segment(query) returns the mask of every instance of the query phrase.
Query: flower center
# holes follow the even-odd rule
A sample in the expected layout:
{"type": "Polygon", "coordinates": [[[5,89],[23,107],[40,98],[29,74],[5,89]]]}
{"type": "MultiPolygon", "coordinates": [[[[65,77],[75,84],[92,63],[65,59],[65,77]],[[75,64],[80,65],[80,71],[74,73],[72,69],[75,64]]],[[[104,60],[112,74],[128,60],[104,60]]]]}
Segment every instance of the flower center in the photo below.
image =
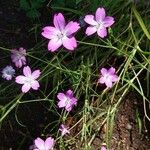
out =
{"type": "Polygon", "coordinates": [[[9,75],[13,75],[13,72],[10,70],[6,70],[6,74],[9,75]]]}
{"type": "Polygon", "coordinates": [[[66,105],[70,103],[71,99],[67,96],[65,97],[67,98],[65,102],[66,105]]]}
{"type": "Polygon", "coordinates": [[[64,31],[62,31],[58,33],[57,36],[58,40],[62,40],[66,35],[64,31]]]}
{"type": "Polygon", "coordinates": [[[107,80],[111,80],[112,75],[108,73],[105,75],[105,79],[107,80]]]}
{"type": "Polygon", "coordinates": [[[12,75],[10,76],[14,75],[15,71],[11,69],[7,69],[5,73],[8,75],[12,75]]]}
{"type": "Polygon", "coordinates": [[[25,54],[21,52],[17,52],[16,55],[18,59],[20,59],[25,56],[25,54]]]}
{"type": "Polygon", "coordinates": [[[35,80],[29,77],[28,77],[25,79],[25,83],[32,85],[32,84],[34,81],[35,80]]]}
{"type": "Polygon", "coordinates": [[[103,22],[101,21],[97,22],[98,24],[96,26],[97,29],[100,28],[104,27],[103,26],[103,22]]]}

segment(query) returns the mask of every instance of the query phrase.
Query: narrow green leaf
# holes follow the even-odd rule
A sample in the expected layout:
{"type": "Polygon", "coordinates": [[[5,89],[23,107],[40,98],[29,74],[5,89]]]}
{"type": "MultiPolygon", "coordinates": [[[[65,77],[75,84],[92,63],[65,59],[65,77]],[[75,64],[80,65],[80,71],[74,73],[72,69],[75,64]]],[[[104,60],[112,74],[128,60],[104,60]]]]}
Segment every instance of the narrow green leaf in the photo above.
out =
{"type": "Polygon", "coordinates": [[[30,18],[34,19],[40,16],[41,15],[39,11],[35,9],[31,9],[31,10],[27,12],[27,16],[30,18]]]}
{"type": "Polygon", "coordinates": [[[77,5],[83,0],[76,0],[76,5],[77,5]]]}
{"type": "Polygon", "coordinates": [[[145,34],[150,41],[150,34],[147,29],[140,15],[136,9],[134,5],[132,8],[132,10],[134,14],[142,29],[145,34]]]}

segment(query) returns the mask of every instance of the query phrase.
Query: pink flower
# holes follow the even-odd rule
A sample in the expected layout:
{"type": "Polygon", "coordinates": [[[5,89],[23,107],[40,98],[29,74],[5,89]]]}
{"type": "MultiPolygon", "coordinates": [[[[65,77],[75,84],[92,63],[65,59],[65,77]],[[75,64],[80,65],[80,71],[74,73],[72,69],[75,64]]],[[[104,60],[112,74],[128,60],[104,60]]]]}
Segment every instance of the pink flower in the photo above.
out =
{"type": "Polygon", "coordinates": [[[115,68],[111,67],[111,68],[107,70],[108,69],[102,68],[101,70],[101,74],[102,74],[98,82],[102,84],[104,84],[105,83],[108,88],[111,88],[112,87],[112,83],[118,81],[119,77],[117,76],[115,72],[115,68]]]}
{"type": "Polygon", "coordinates": [[[58,93],[57,98],[59,99],[58,106],[60,108],[61,108],[65,107],[66,111],[71,111],[74,105],[77,105],[77,100],[74,96],[73,98],[73,91],[71,90],[69,90],[65,93],[67,94],[62,93],[58,93]]]}
{"type": "Polygon", "coordinates": [[[110,16],[106,16],[106,13],[104,8],[98,8],[96,11],[95,17],[92,15],[86,15],[84,19],[85,22],[90,25],[86,30],[86,33],[88,36],[94,34],[96,31],[98,35],[99,36],[102,38],[103,38],[107,36],[107,28],[114,24],[114,18],[110,16]]]}
{"type": "Polygon", "coordinates": [[[40,87],[39,83],[36,79],[40,76],[41,73],[40,70],[36,70],[32,73],[31,74],[31,70],[29,66],[27,66],[23,68],[23,72],[24,76],[22,75],[17,76],[16,79],[16,83],[21,84],[23,84],[22,88],[22,92],[25,93],[29,91],[30,89],[31,88],[35,90],[38,90],[39,86],[40,87]]]}
{"type": "Polygon", "coordinates": [[[49,26],[44,27],[43,29],[42,36],[50,40],[48,44],[48,50],[52,52],[56,51],[62,44],[66,49],[70,50],[74,50],[77,46],[77,43],[75,37],[71,35],[74,33],[80,28],[79,24],[76,22],[71,21],[66,25],[65,19],[63,15],[60,13],[54,15],[54,19],[53,22],[55,27],[49,26]]]}
{"type": "Polygon", "coordinates": [[[68,133],[69,135],[70,133],[70,131],[68,129],[70,128],[66,127],[64,126],[66,125],[61,124],[60,128],[59,129],[61,132],[62,137],[63,136],[68,133]]]}
{"type": "Polygon", "coordinates": [[[26,54],[26,50],[25,49],[21,47],[21,48],[18,49],[20,50],[14,49],[10,52],[12,53],[11,56],[12,62],[16,64],[14,65],[19,68],[20,68],[24,65],[26,65],[26,56],[25,58],[26,54]]]}
{"type": "Polygon", "coordinates": [[[48,137],[45,141],[38,137],[37,140],[36,138],[34,142],[35,146],[34,150],[52,150],[54,146],[54,139],[50,137],[48,137]]]}
{"type": "Polygon", "coordinates": [[[107,150],[105,146],[103,146],[102,145],[101,150],[107,150]]]}
{"type": "Polygon", "coordinates": [[[13,75],[14,77],[15,71],[12,66],[6,66],[2,71],[2,78],[6,79],[7,80],[12,80],[13,75]]]}

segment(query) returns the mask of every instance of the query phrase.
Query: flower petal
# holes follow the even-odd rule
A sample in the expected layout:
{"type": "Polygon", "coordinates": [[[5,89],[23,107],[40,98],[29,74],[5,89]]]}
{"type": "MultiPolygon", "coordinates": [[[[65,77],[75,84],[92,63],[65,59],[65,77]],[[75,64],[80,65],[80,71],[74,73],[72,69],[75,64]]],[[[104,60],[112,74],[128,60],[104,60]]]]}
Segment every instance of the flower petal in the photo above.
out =
{"type": "Polygon", "coordinates": [[[19,52],[21,52],[21,53],[26,55],[26,49],[25,49],[22,47],[19,48],[19,52]]]}
{"type": "Polygon", "coordinates": [[[77,99],[73,97],[74,98],[70,98],[70,100],[68,100],[67,104],[66,102],[66,107],[64,108],[68,111],[71,111],[74,105],[77,105],[77,99]]]}
{"type": "Polygon", "coordinates": [[[58,103],[58,107],[61,108],[66,106],[67,98],[65,94],[63,93],[58,93],[57,97],[60,101],[58,103]]]}
{"type": "Polygon", "coordinates": [[[108,72],[107,69],[103,68],[101,69],[101,73],[104,77],[108,72]]]}
{"type": "Polygon", "coordinates": [[[97,30],[97,28],[95,27],[91,27],[93,26],[89,27],[86,29],[86,35],[90,36],[90,35],[94,34],[97,30]]]}
{"type": "Polygon", "coordinates": [[[45,150],[51,150],[53,148],[54,144],[54,139],[50,137],[46,139],[45,144],[45,150]]]}
{"type": "Polygon", "coordinates": [[[26,65],[26,58],[24,58],[26,57],[22,58],[22,61],[23,65],[26,65]]]}
{"type": "Polygon", "coordinates": [[[67,96],[69,97],[73,97],[73,91],[72,90],[68,90],[66,93],[67,96]]]}
{"type": "Polygon", "coordinates": [[[105,10],[104,8],[98,8],[96,11],[95,18],[96,16],[96,21],[99,22],[100,20],[100,22],[104,20],[102,19],[104,19],[106,15],[105,10]]]}
{"type": "Polygon", "coordinates": [[[65,106],[66,111],[71,111],[73,107],[73,106],[70,102],[68,104],[67,102],[66,108],[65,106]]]}
{"type": "Polygon", "coordinates": [[[116,75],[112,75],[111,77],[111,81],[114,82],[118,81],[119,79],[120,78],[116,75]]]}
{"type": "Polygon", "coordinates": [[[100,77],[100,79],[98,81],[99,83],[104,84],[105,82],[105,78],[104,77],[100,77]]]}
{"type": "Polygon", "coordinates": [[[62,42],[59,38],[59,40],[56,38],[52,39],[51,39],[48,44],[48,50],[52,52],[56,51],[62,44],[62,42]]]}
{"type": "Polygon", "coordinates": [[[36,147],[40,150],[44,150],[45,149],[44,142],[41,138],[37,138],[34,142],[36,147]]]}
{"type": "Polygon", "coordinates": [[[115,22],[113,17],[109,16],[105,17],[105,19],[103,20],[103,24],[105,27],[109,27],[115,23],[113,22],[115,22]]]}
{"type": "Polygon", "coordinates": [[[86,15],[84,19],[85,22],[89,24],[94,26],[99,24],[95,21],[95,20],[93,15],[86,15]]]}
{"type": "Polygon", "coordinates": [[[77,105],[77,99],[73,97],[72,99],[71,97],[71,101],[72,105],[77,105]]]}
{"type": "Polygon", "coordinates": [[[35,70],[34,72],[33,70],[32,77],[33,79],[37,79],[40,75],[41,74],[40,70],[35,70]]]}
{"type": "Polygon", "coordinates": [[[44,31],[40,34],[42,34],[42,36],[48,39],[50,39],[54,38],[55,34],[56,36],[58,32],[58,29],[54,28],[56,27],[47,26],[42,29],[44,31]]]}
{"type": "Polygon", "coordinates": [[[23,67],[22,66],[22,62],[20,58],[19,60],[15,62],[15,66],[19,68],[23,67]]]}
{"type": "Polygon", "coordinates": [[[27,77],[31,76],[31,70],[29,66],[27,66],[23,68],[23,72],[26,77],[27,77]]]}
{"type": "Polygon", "coordinates": [[[108,80],[105,80],[105,83],[108,88],[111,88],[112,86],[112,81],[110,79],[106,79],[108,80]]]}
{"type": "Polygon", "coordinates": [[[102,146],[101,149],[102,150],[107,150],[106,147],[102,146]]]}
{"type": "Polygon", "coordinates": [[[62,123],[59,129],[61,132],[62,137],[63,136],[68,133],[69,134],[70,134],[70,130],[69,132],[68,127],[65,127],[62,123]]]}
{"type": "Polygon", "coordinates": [[[79,23],[71,21],[72,22],[70,22],[66,25],[65,29],[67,36],[68,36],[74,33],[80,28],[79,23]]]}
{"type": "Polygon", "coordinates": [[[31,86],[33,88],[31,89],[37,90],[38,90],[38,89],[40,86],[38,81],[34,81],[31,86]]]}
{"type": "Polygon", "coordinates": [[[61,100],[66,101],[66,99],[67,99],[65,94],[63,93],[58,93],[57,96],[58,99],[61,100]]]}
{"type": "Polygon", "coordinates": [[[30,89],[31,88],[30,84],[26,83],[22,86],[22,91],[23,93],[27,93],[30,89]]]}
{"type": "Polygon", "coordinates": [[[61,101],[58,102],[57,106],[60,108],[62,108],[66,106],[66,101],[61,100],[61,101]]]}
{"type": "Polygon", "coordinates": [[[19,84],[24,84],[25,82],[26,77],[21,75],[19,76],[17,76],[15,82],[19,84]]]}
{"type": "Polygon", "coordinates": [[[60,13],[56,14],[54,16],[54,21],[53,22],[56,28],[60,30],[64,29],[65,27],[65,21],[64,16],[60,13]]]}
{"type": "Polygon", "coordinates": [[[13,49],[12,48],[11,53],[17,55],[15,54],[19,51],[17,49],[13,49]]]}
{"type": "Polygon", "coordinates": [[[100,26],[97,31],[97,34],[102,38],[106,37],[107,35],[107,29],[104,27],[101,28],[100,26]]]}
{"type": "Polygon", "coordinates": [[[63,45],[66,49],[70,50],[74,50],[77,46],[77,43],[75,38],[74,37],[70,38],[67,37],[63,39],[63,45]]]}
{"type": "Polygon", "coordinates": [[[114,74],[115,72],[115,68],[111,67],[108,71],[109,74],[114,74]]]}

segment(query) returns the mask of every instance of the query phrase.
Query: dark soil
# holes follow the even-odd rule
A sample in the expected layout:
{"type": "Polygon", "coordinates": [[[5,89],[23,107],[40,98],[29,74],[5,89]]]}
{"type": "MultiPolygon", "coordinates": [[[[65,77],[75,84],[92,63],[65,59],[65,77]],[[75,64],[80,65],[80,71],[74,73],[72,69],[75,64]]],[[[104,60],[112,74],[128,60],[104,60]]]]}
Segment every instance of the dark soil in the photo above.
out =
{"type": "MultiPolygon", "coordinates": [[[[150,131],[150,122],[146,121],[145,117],[144,119],[143,106],[141,98],[136,95],[136,94],[131,93],[126,96],[126,97],[123,101],[123,102],[120,106],[118,111],[116,115],[113,133],[112,135],[112,139],[110,143],[110,150],[150,150],[150,141],[148,136],[150,135],[149,133],[150,131]],[[141,120],[142,126],[142,130],[140,134],[137,118],[137,115],[138,113],[141,120]],[[145,123],[143,122],[145,119],[145,123]]],[[[106,126],[104,125],[99,136],[103,138],[97,138],[94,140],[93,145],[93,149],[96,150],[100,150],[100,149],[102,142],[103,139],[105,136],[106,126]]]]}
{"type": "MultiPolygon", "coordinates": [[[[115,121],[114,123],[112,136],[109,141],[110,146],[110,150],[150,150],[150,123],[144,116],[143,106],[143,102],[140,96],[135,93],[130,92],[122,101],[115,115],[115,121]],[[140,119],[141,129],[142,130],[140,130],[138,118],[140,119]]],[[[92,143],[92,150],[100,150],[102,146],[107,144],[103,142],[106,140],[106,131],[108,130],[109,132],[109,128],[107,129],[106,124],[102,124],[103,120],[102,117],[101,120],[97,120],[93,125],[95,132],[93,132],[93,134],[98,133],[96,135],[92,143]],[[97,133],[97,128],[98,127],[100,127],[100,131],[97,133]]],[[[70,145],[67,150],[81,150],[81,148],[84,144],[83,140],[81,143],[80,138],[76,137],[75,143],[70,144],[70,145]]],[[[74,137],[82,128],[82,125],[78,124],[75,128],[71,133],[72,135],[70,136],[74,137]]],[[[69,127],[70,123],[72,127],[77,121],[76,118],[71,118],[69,123],[68,124],[69,127]]],[[[90,137],[89,141],[92,138],[90,137]]]]}
{"type": "Polygon", "coordinates": [[[29,44],[30,44],[30,40],[28,32],[29,21],[28,20],[26,17],[24,12],[20,11],[19,4],[19,0],[5,0],[7,1],[0,0],[0,36],[1,36],[0,41],[0,46],[6,47],[9,48],[19,47],[22,46],[28,48],[29,44]]]}
{"type": "Polygon", "coordinates": [[[142,103],[140,101],[141,99],[134,94],[130,93],[124,101],[119,110],[117,114],[116,123],[114,127],[113,140],[112,138],[111,144],[114,150],[122,150],[120,149],[127,150],[146,150],[150,149],[150,141],[148,136],[148,132],[149,128],[148,124],[146,124],[142,123],[142,132],[140,135],[139,130],[137,118],[137,111],[140,115],[139,116],[141,120],[142,121],[143,121],[143,117],[144,115],[142,111],[143,107],[142,103]]]}

